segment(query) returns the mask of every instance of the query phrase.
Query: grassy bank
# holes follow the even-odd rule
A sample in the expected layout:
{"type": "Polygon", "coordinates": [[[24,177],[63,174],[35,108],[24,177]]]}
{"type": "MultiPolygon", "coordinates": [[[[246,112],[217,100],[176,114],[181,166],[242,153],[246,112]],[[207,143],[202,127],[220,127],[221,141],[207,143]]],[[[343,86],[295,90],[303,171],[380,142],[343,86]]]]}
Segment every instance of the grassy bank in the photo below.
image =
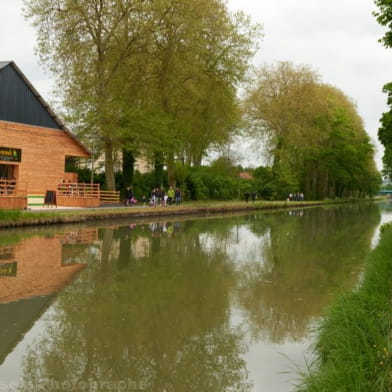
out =
{"type": "Polygon", "coordinates": [[[252,203],[238,202],[235,201],[231,202],[205,202],[185,203],[179,206],[153,207],[144,206],[128,207],[121,206],[110,208],[100,208],[82,209],[64,210],[53,208],[49,208],[45,211],[36,211],[30,210],[22,211],[0,210],[0,227],[14,227],[68,223],[86,222],[86,221],[128,218],[158,217],[184,215],[205,215],[218,213],[273,209],[294,208],[299,208],[318,205],[328,203],[319,201],[297,202],[275,201],[274,202],[264,201],[259,201],[252,203]]]}
{"type": "Polygon", "coordinates": [[[19,227],[37,225],[62,224],[104,220],[129,218],[168,217],[183,215],[204,215],[262,210],[303,208],[321,205],[328,205],[345,203],[362,202],[368,202],[373,200],[367,199],[354,200],[352,199],[338,199],[334,200],[293,202],[283,201],[259,201],[246,203],[239,201],[209,202],[188,202],[178,206],[155,207],[143,206],[130,207],[118,206],[110,208],[93,208],[65,210],[63,209],[50,208],[41,211],[27,210],[22,211],[14,210],[0,210],[0,228],[9,227],[19,227]]]}
{"type": "Polygon", "coordinates": [[[318,339],[315,347],[316,361],[311,366],[308,373],[304,375],[303,385],[297,391],[304,392],[383,392],[392,391],[392,305],[391,300],[392,278],[392,226],[388,225],[383,228],[382,237],[378,246],[369,257],[362,282],[357,290],[339,299],[328,312],[320,324],[318,332],[318,339]]]}

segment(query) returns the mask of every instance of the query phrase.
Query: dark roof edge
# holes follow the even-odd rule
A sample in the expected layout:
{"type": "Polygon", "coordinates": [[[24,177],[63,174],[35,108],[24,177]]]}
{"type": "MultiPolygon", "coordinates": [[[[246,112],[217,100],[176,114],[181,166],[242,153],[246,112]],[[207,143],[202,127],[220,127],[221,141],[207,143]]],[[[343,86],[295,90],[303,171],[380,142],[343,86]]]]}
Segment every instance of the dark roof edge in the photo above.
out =
{"type": "Polygon", "coordinates": [[[12,66],[26,84],[31,90],[35,96],[43,106],[47,110],[49,114],[59,127],[62,130],[66,133],[83,149],[91,156],[91,151],[78,139],[76,137],[65,125],[61,120],[54,112],[49,105],[43,98],[20,69],[13,60],[7,62],[0,62],[0,64],[4,64],[3,68],[9,65],[12,66]]]}

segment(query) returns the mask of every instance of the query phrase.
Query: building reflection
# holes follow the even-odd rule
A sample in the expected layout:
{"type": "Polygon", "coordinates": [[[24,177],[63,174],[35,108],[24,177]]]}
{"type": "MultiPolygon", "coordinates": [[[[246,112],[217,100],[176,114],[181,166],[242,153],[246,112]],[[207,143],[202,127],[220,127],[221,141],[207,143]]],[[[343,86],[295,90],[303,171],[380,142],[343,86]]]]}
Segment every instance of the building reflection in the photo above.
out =
{"type": "Polygon", "coordinates": [[[66,244],[88,244],[97,239],[97,228],[57,234],[56,235],[44,237],[36,236],[24,239],[12,246],[8,246],[0,247],[0,304],[41,296],[49,295],[62,289],[66,284],[72,280],[74,276],[84,268],[85,264],[68,262],[64,263],[63,261],[67,251],[66,244]]]}
{"type": "Polygon", "coordinates": [[[23,239],[19,242],[12,245],[0,246],[0,364],[4,359],[47,308],[55,295],[69,283],[86,265],[79,262],[73,263],[66,244],[89,244],[97,239],[97,228],[55,234],[50,236],[35,236],[23,239]]]}

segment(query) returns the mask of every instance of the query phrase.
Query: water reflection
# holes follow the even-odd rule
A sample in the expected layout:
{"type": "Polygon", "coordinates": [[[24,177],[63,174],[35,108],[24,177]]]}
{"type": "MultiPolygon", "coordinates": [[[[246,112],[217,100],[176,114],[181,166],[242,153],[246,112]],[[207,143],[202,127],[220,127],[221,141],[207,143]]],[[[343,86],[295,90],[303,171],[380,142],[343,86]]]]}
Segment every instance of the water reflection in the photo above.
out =
{"type": "Polygon", "coordinates": [[[255,339],[265,338],[279,344],[287,339],[299,340],[307,335],[309,323],[316,318],[331,301],[332,297],[338,293],[353,286],[357,280],[364,259],[369,251],[371,236],[380,218],[377,207],[371,204],[363,204],[354,206],[323,209],[309,209],[296,214],[291,213],[281,214],[277,220],[274,215],[255,216],[250,226],[252,232],[263,238],[263,263],[251,263],[240,272],[238,300],[247,317],[247,321],[255,339]]]}
{"type": "Polygon", "coordinates": [[[88,229],[77,231],[25,238],[12,245],[8,245],[0,246],[0,272],[0,304],[46,295],[59,291],[71,281],[75,275],[82,270],[85,266],[83,259],[79,260],[67,253],[74,252],[75,247],[67,249],[66,244],[72,243],[73,245],[91,242],[97,237],[97,229],[88,229]],[[89,241],[84,240],[82,236],[89,236],[89,241]]]}
{"type": "Polygon", "coordinates": [[[101,254],[97,263],[82,274],[77,280],[57,301],[55,315],[37,344],[27,355],[24,367],[35,371],[25,373],[25,383],[20,390],[38,391],[44,383],[61,386],[66,382],[75,385],[87,385],[91,379],[114,385],[124,383],[135,388],[130,390],[244,391],[249,390],[245,363],[240,354],[245,351],[242,333],[233,329],[229,322],[229,289],[234,278],[232,268],[226,264],[222,254],[207,257],[199,246],[196,235],[186,232],[175,241],[162,233],[158,236],[145,225],[132,231],[127,227],[100,229],[101,254]],[[138,244],[150,243],[147,252],[138,249],[138,244]]]}
{"type": "Polygon", "coordinates": [[[297,344],[308,337],[310,325],[338,291],[350,289],[356,283],[374,231],[381,217],[375,204],[363,204],[325,209],[310,209],[291,212],[179,221],[130,222],[98,228],[84,228],[78,235],[76,230],[28,238],[14,245],[12,260],[19,262],[17,276],[0,278],[0,290],[4,279],[20,279],[19,272],[27,267],[38,272],[28,292],[20,290],[16,297],[11,291],[0,291],[0,301],[21,305],[20,298],[45,298],[44,303],[37,304],[37,313],[29,318],[39,317],[52,295],[60,290],[68,280],[77,277],[56,299],[42,318],[44,324],[35,340],[25,352],[19,391],[73,390],[186,391],[253,391],[262,388],[249,371],[246,354],[251,349],[290,341],[297,344]],[[31,257],[23,263],[22,252],[28,245],[31,257]],[[40,259],[43,268],[35,267],[40,259]]]}

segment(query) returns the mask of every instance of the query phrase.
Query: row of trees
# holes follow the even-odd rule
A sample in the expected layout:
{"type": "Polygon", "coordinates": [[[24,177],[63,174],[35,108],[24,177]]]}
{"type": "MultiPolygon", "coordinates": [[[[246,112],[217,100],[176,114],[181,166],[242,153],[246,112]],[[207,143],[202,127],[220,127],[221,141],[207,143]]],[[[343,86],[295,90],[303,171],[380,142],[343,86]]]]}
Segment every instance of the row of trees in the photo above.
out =
{"type": "Polygon", "coordinates": [[[68,111],[68,119],[88,146],[94,145],[105,154],[106,186],[114,190],[114,157],[119,150],[123,151],[124,172],[127,182],[132,182],[132,174],[129,170],[136,154],[140,153],[153,160],[158,174],[165,163],[172,183],[176,159],[188,164],[198,164],[211,146],[227,142],[239,119],[239,109],[236,91],[246,72],[262,32],[261,26],[252,24],[243,13],[230,14],[224,1],[213,0],[25,0],[25,13],[37,29],[38,51],[41,60],[56,76],[63,105],[68,111]]]}
{"type": "Polygon", "coordinates": [[[67,109],[67,119],[82,140],[96,152],[103,152],[105,157],[105,181],[108,189],[115,189],[114,159],[122,152],[122,184],[131,184],[133,180],[133,163],[138,153],[155,164],[155,185],[162,185],[163,167],[167,169],[168,184],[173,184],[185,166],[199,166],[203,158],[212,147],[223,146],[242,130],[249,129],[257,144],[265,146],[271,167],[267,169],[269,181],[282,194],[302,190],[310,198],[318,198],[370,193],[377,187],[379,179],[373,159],[373,149],[353,102],[337,89],[321,83],[318,75],[307,67],[283,63],[259,68],[242,103],[238,97],[238,89],[243,87],[250,68],[250,62],[262,37],[262,28],[242,13],[230,13],[224,0],[25,0],[25,17],[30,18],[37,30],[38,52],[41,60],[55,75],[63,107],[67,109]]]}
{"type": "Polygon", "coordinates": [[[282,62],[271,66],[263,66],[257,71],[252,87],[248,92],[244,104],[249,126],[255,136],[264,140],[267,154],[270,158],[273,176],[279,180],[281,188],[285,189],[286,193],[298,190],[304,191],[308,198],[317,199],[328,197],[359,196],[373,193],[378,189],[380,178],[374,162],[374,149],[354,104],[343,92],[332,86],[322,83],[319,76],[307,66],[296,66],[286,62],[282,62]]]}

